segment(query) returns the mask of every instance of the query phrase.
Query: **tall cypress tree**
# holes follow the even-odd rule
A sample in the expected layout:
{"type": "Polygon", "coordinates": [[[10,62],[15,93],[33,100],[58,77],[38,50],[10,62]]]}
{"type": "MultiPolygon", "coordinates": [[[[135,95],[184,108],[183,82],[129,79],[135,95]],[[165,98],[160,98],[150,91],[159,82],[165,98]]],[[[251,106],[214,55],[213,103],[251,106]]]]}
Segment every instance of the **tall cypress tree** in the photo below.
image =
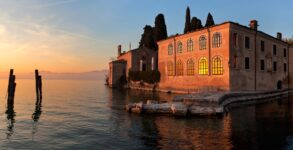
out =
{"type": "Polygon", "coordinates": [[[191,27],[190,16],[190,11],[189,7],[187,7],[186,12],[186,17],[185,24],[184,33],[187,33],[191,31],[191,27]]]}
{"type": "Polygon", "coordinates": [[[162,14],[158,14],[155,19],[154,35],[154,39],[156,42],[167,38],[167,28],[165,22],[164,15],[162,14]]]}
{"type": "Polygon", "coordinates": [[[207,27],[211,26],[215,24],[213,18],[213,17],[209,12],[207,18],[206,22],[205,27],[207,27]]]}

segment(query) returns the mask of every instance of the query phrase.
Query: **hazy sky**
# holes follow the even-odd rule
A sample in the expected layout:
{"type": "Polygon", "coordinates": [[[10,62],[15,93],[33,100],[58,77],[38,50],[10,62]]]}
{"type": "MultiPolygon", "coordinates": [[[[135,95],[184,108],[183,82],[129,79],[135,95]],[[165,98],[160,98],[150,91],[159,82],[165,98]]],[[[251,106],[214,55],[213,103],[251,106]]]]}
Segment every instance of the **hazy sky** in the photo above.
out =
{"type": "Polygon", "coordinates": [[[278,0],[244,0],[236,2],[236,0],[139,0],[0,0],[0,72],[6,71],[10,68],[14,68],[20,72],[32,72],[35,68],[58,72],[81,72],[85,71],[107,69],[109,59],[117,54],[116,48],[118,44],[122,44],[125,51],[131,41],[133,48],[137,46],[145,24],[153,25],[155,16],[159,13],[163,13],[167,24],[168,34],[182,33],[184,24],[186,6],[190,6],[191,15],[200,18],[204,24],[208,13],[211,12],[216,23],[220,23],[226,21],[232,21],[247,25],[251,19],[257,19],[260,25],[259,29],[274,36],[278,32],[282,32],[284,37],[291,37],[293,34],[293,9],[292,11],[293,2],[290,0],[276,1],[278,0]]]}

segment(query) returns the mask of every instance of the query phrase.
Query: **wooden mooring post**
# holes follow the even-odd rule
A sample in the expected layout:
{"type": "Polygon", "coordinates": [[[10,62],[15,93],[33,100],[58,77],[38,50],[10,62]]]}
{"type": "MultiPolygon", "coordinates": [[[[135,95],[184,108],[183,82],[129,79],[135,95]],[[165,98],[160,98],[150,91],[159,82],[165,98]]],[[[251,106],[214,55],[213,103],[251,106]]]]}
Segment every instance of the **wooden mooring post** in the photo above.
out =
{"type": "Polygon", "coordinates": [[[35,70],[35,74],[36,86],[36,90],[37,102],[38,104],[39,100],[42,100],[42,76],[39,75],[39,71],[37,70],[35,70]]]}
{"type": "Polygon", "coordinates": [[[16,86],[15,78],[16,78],[14,74],[13,73],[13,69],[10,70],[9,78],[8,89],[7,93],[8,91],[8,95],[7,104],[8,108],[12,106],[13,108],[14,102],[14,98],[16,86]]]}

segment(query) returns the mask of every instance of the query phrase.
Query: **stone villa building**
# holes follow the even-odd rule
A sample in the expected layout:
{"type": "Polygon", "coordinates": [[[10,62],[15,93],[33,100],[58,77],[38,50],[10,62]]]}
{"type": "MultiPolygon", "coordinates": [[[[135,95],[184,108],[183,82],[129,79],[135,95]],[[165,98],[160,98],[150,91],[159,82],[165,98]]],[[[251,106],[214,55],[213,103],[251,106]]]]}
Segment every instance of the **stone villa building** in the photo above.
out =
{"type": "Polygon", "coordinates": [[[151,49],[144,47],[139,48],[131,50],[122,53],[122,48],[120,44],[118,47],[118,55],[116,60],[110,62],[109,65],[108,81],[110,87],[116,87],[120,84],[121,80],[122,76],[123,77],[127,78],[129,70],[136,71],[140,71],[153,70],[157,69],[157,52],[151,49]]]}
{"type": "Polygon", "coordinates": [[[203,28],[186,34],[178,35],[169,38],[158,42],[159,49],[158,52],[158,68],[161,74],[161,79],[159,85],[159,90],[172,91],[176,90],[192,92],[209,91],[224,91],[271,90],[287,88],[291,85],[293,65],[288,59],[293,59],[293,54],[289,53],[292,49],[289,44],[283,41],[281,33],[278,33],[276,38],[258,30],[258,24],[256,20],[252,20],[249,27],[232,22],[226,22],[209,27],[203,28]],[[290,72],[291,81],[289,77],[290,72]]]}
{"type": "Polygon", "coordinates": [[[293,47],[282,40],[282,34],[278,32],[276,38],[258,30],[258,21],[252,20],[248,26],[241,25],[233,22],[226,22],[197,30],[186,34],[171,36],[164,40],[158,42],[158,51],[154,51],[146,48],[140,48],[121,53],[121,46],[118,46],[118,56],[116,60],[109,63],[109,82],[110,86],[116,86],[123,75],[127,76],[130,69],[136,71],[143,71],[147,69],[158,69],[161,75],[161,79],[156,88],[162,91],[179,91],[190,92],[213,91],[257,91],[293,88],[293,65],[291,60],[293,60],[293,47]]]}

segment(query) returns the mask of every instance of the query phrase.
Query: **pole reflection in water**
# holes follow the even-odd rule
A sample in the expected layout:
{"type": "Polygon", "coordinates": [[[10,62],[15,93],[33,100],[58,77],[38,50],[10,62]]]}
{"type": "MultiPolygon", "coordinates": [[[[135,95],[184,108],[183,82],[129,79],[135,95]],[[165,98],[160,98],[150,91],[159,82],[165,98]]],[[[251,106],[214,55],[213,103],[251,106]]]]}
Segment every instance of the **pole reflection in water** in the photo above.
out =
{"type": "Polygon", "coordinates": [[[14,131],[13,130],[15,121],[14,117],[15,117],[14,107],[14,103],[8,103],[6,112],[7,118],[7,130],[6,135],[7,133],[7,139],[11,139],[10,138],[13,134],[14,131]]]}
{"type": "Polygon", "coordinates": [[[38,96],[36,101],[35,110],[33,114],[32,113],[33,125],[33,129],[32,134],[34,135],[37,131],[37,125],[39,120],[42,113],[42,108],[41,110],[42,106],[42,95],[38,96]]]}

